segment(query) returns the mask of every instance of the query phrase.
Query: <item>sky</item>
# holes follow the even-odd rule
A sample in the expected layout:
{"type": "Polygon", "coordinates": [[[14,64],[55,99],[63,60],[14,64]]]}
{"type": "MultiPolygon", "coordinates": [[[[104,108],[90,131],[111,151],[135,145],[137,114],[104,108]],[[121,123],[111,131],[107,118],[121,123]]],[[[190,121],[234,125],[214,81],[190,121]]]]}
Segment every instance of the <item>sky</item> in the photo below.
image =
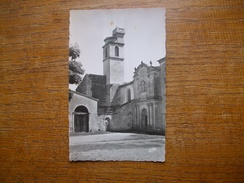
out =
{"type": "MultiPolygon", "coordinates": [[[[112,36],[112,31],[117,27],[125,29],[124,44],[124,81],[128,82],[132,81],[133,77],[134,68],[139,66],[142,60],[147,65],[151,60],[154,66],[158,66],[157,60],[158,60],[166,56],[166,50],[165,45],[166,41],[165,18],[165,9],[161,8],[149,8],[145,9],[121,9],[99,10],[70,10],[70,39],[69,44],[71,45],[77,43],[79,46],[81,52],[80,57],[76,60],[81,62],[85,70],[85,73],[103,75],[103,51],[102,47],[104,44],[104,38],[112,36]]],[[[69,88],[74,89],[77,87],[73,85],[69,88]]]]}

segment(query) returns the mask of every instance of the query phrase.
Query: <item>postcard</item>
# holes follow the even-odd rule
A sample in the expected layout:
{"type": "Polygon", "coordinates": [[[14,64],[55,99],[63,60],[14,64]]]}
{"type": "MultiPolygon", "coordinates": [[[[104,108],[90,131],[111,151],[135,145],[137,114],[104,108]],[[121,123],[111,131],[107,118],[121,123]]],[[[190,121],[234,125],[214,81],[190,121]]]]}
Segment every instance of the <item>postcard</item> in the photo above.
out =
{"type": "Polygon", "coordinates": [[[166,51],[165,8],[145,8],[143,9],[118,9],[96,10],[70,10],[70,17],[69,63],[69,157],[70,161],[142,161],[165,162],[166,94],[166,51]]]}

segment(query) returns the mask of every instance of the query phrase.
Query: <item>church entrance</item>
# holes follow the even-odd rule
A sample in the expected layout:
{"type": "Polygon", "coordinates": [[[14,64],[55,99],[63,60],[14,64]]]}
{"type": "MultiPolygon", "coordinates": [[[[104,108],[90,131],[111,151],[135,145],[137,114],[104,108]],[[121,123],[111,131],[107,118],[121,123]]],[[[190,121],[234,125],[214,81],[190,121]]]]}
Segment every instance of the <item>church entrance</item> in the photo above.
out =
{"type": "Polygon", "coordinates": [[[88,132],[89,130],[89,113],[87,108],[83,106],[79,106],[75,109],[74,116],[74,131],[75,133],[80,132],[88,132]]]}
{"type": "Polygon", "coordinates": [[[147,131],[148,122],[148,118],[146,109],[142,109],[141,116],[141,125],[142,131],[145,131],[143,132],[147,131]]]}

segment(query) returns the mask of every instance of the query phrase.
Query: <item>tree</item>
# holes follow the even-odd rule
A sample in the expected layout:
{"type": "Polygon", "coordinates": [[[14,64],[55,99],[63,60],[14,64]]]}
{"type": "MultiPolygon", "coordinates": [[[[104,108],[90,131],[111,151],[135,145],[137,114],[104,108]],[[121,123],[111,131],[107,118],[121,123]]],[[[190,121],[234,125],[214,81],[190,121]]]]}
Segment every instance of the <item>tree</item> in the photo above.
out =
{"type": "Polygon", "coordinates": [[[69,49],[69,57],[71,57],[71,60],[76,60],[76,58],[80,57],[80,51],[79,46],[76,42],[73,46],[72,44],[71,47],[69,49]]]}
{"type": "Polygon", "coordinates": [[[70,46],[69,51],[69,58],[70,56],[69,65],[69,84],[79,84],[81,81],[82,80],[81,75],[83,75],[85,71],[82,67],[82,64],[79,62],[75,60],[79,57],[80,57],[80,51],[79,46],[76,42],[76,44],[70,46]]]}

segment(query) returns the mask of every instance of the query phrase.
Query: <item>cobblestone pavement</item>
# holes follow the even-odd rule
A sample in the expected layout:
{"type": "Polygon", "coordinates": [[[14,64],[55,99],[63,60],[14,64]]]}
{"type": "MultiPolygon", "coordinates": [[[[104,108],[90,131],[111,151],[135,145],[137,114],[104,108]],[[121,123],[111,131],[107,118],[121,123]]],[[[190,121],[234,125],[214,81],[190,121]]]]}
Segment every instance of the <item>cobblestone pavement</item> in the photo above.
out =
{"type": "Polygon", "coordinates": [[[70,160],[75,161],[117,161],[115,160],[124,161],[164,161],[165,151],[165,136],[153,135],[142,134],[130,133],[107,133],[105,134],[94,134],[92,135],[88,134],[84,134],[77,136],[71,136],[69,140],[70,146],[70,160]]]}

